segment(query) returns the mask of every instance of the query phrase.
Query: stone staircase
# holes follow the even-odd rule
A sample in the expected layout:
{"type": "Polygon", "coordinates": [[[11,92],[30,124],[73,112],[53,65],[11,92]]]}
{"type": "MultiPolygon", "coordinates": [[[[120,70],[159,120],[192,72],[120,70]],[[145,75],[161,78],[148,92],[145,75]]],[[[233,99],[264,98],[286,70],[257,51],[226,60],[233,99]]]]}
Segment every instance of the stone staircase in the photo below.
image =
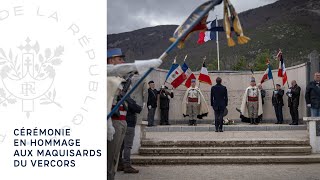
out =
{"type": "Polygon", "coordinates": [[[266,132],[226,132],[222,133],[208,132],[148,132],[152,134],[151,138],[144,139],[141,143],[141,147],[139,151],[139,155],[133,155],[132,160],[133,164],[148,165],[158,164],[159,165],[186,164],[253,164],[266,163],[270,164],[279,163],[320,163],[320,154],[311,154],[311,147],[308,140],[304,134],[306,131],[297,130],[296,132],[302,134],[304,138],[292,137],[295,133],[291,131],[266,132]],[[277,133],[278,138],[271,135],[277,133]],[[256,137],[263,133],[266,134],[260,137],[256,137]],[[161,134],[165,134],[163,139],[161,138],[161,134]],[[234,138],[242,135],[240,138],[234,138]]]}

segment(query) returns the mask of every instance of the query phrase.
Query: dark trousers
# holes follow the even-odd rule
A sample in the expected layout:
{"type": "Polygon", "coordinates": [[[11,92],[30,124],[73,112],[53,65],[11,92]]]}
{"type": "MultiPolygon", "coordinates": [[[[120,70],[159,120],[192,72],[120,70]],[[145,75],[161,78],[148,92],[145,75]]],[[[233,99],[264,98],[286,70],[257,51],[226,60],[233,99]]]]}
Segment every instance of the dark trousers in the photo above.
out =
{"type": "Polygon", "coordinates": [[[160,111],[161,117],[160,124],[163,124],[161,125],[165,124],[169,124],[168,118],[169,114],[169,109],[161,109],[161,113],[160,111]]]}
{"type": "Polygon", "coordinates": [[[279,123],[283,123],[283,119],[282,106],[280,105],[274,105],[274,109],[276,114],[278,124],[279,123]]]}
{"type": "Polygon", "coordinates": [[[123,143],[122,144],[119,157],[119,164],[124,165],[131,165],[131,151],[133,144],[135,133],[135,127],[127,127],[127,128],[123,143]]]}
{"type": "Polygon", "coordinates": [[[154,119],[156,108],[150,108],[152,109],[148,109],[148,118],[147,116],[148,120],[148,126],[154,126],[154,119]]]}
{"type": "Polygon", "coordinates": [[[220,129],[221,131],[223,127],[223,117],[224,109],[217,109],[219,110],[214,110],[215,118],[215,124],[216,130],[220,129]]]}
{"type": "Polygon", "coordinates": [[[311,117],[320,117],[320,108],[315,108],[311,107],[311,117]]]}
{"type": "Polygon", "coordinates": [[[261,123],[263,118],[263,114],[259,115],[261,116],[258,116],[257,120],[256,118],[256,123],[261,123]]]}
{"type": "Polygon", "coordinates": [[[299,116],[298,110],[298,106],[290,106],[289,109],[290,107],[290,112],[292,119],[292,123],[294,124],[298,124],[299,116]]]}
{"type": "Polygon", "coordinates": [[[115,175],[117,168],[118,161],[119,159],[119,155],[122,143],[126,134],[127,124],[125,120],[112,120],[113,125],[115,129],[115,133],[112,141],[108,141],[107,144],[107,179],[114,180],[115,175]]]}

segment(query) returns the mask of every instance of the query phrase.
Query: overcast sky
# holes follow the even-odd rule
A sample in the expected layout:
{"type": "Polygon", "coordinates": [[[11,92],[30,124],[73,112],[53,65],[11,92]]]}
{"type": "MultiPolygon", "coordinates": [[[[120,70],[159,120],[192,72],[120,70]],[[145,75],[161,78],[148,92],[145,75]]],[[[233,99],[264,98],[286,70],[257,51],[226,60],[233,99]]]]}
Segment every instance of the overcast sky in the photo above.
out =
{"type": "MultiPolygon", "coordinates": [[[[190,14],[195,8],[207,0],[107,0],[107,34],[126,32],[148,27],[159,25],[177,25],[182,23],[190,14]]],[[[233,5],[234,5],[237,12],[241,12],[275,2],[277,0],[230,0],[233,5]]],[[[215,10],[210,12],[209,20],[213,20],[217,15],[220,20],[222,17],[223,8],[221,4],[215,8],[215,10]]]]}

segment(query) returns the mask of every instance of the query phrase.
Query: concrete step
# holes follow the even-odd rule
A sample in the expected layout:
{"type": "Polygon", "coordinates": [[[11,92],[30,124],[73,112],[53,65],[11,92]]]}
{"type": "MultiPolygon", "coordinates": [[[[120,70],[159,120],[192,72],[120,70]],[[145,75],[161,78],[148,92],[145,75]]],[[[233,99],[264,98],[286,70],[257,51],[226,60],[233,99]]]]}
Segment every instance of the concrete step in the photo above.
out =
{"type": "Polygon", "coordinates": [[[274,139],[261,140],[254,139],[250,140],[194,140],[178,141],[158,140],[160,141],[150,140],[142,140],[141,145],[143,147],[288,147],[305,146],[309,146],[309,141],[307,140],[300,140],[278,139],[274,139]]]}
{"type": "Polygon", "coordinates": [[[292,163],[320,163],[320,154],[313,154],[311,155],[289,156],[150,156],[132,155],[131,159],[133,164],[152,165],[163,165],[184,164],[272,164],[287,163],[285,164],[292,163]]]}
{"type": "MultiPolygon", "coordinates": [[[[189,121],[188,119],[175,119],[169,120],[169,122],[171,125],[188,125],[189,121]]],[[[200,119],[196,121],[198,122],[196,123],[201,124],[210,124],[214,123],[214,120],[212,119],[200,119]]],[[[278,121],[275,119],[263,119],[263,121],[261,123],[273,124],[278,121]]],[[[231,119],[236,123],[245,123],[240,121],[242,120],[239,119],[231,119]]],[[[287,124],[289,124],[293,121],[289,119],[287,119],[282,123],[287,124]]],[[[153,122],[157,125],[159,125],[160,124],[160,120],[157,120],[157,119],[153,122]]],[[[299,119],[299,124],[305,124],[305,122],[301,119],[300,121],[299,119]]]]}
{"type": "MultiPolygon", "coordinates": [[[[227,125],[223,126],[223,130],[226,131],[274,131],[303,130],[307,130],[307,126],[305,125],[301,125],[275,124],[268,124],[250,125],[246,123],[240,123],[242,124],[227,125]]],[[[200,124],[196,126],[180,125],[163,125],[159,126],[147,127],[145,129],[146,132],[196,132],[211,131],[215,131],[215,127],[214,125],[204,124],[200,124]]]]}
{"type": "Polygon", "coordinates": [[[238,155],[245,156],[272,156],[270,155],[282,156],[307,155],[311,154],[311,146],[302,146],[298,147],[141,147],[139,151],[140,155],[149,156],[240,156],[238,155]]]}

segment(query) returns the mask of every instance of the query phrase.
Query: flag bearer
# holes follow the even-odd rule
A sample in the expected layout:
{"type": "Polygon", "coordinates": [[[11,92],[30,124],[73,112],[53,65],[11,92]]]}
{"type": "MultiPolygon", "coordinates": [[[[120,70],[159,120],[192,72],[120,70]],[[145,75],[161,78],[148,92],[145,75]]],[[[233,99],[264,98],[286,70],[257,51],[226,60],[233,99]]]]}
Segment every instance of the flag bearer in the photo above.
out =
{"type": "Polygon", "coordinates": [[[187,90],[184,96],[182,104],[182,110],[184,117],[189,116],[189,125],[192,125],[197,126],[196,119],[202,119],[202,117],[207,116],[208,112],[208,107],[200,88],[196,87],[196,79],[192,79],[191,82],[191,87],[187,89],[187,90]]]}
{"type": "Polygon", "coordinates": [[[262,106],[262,98],[261,93],[259,89],[256,85],[256,82],[254,77],[252,77],[251,80],[250,85],[246,90],[243,96],[243,98],[241,108],[241,113],[246,117],[250,118],[250,124],[257,124],[258,116],[262,114],[263,113],[262,106]]]}

